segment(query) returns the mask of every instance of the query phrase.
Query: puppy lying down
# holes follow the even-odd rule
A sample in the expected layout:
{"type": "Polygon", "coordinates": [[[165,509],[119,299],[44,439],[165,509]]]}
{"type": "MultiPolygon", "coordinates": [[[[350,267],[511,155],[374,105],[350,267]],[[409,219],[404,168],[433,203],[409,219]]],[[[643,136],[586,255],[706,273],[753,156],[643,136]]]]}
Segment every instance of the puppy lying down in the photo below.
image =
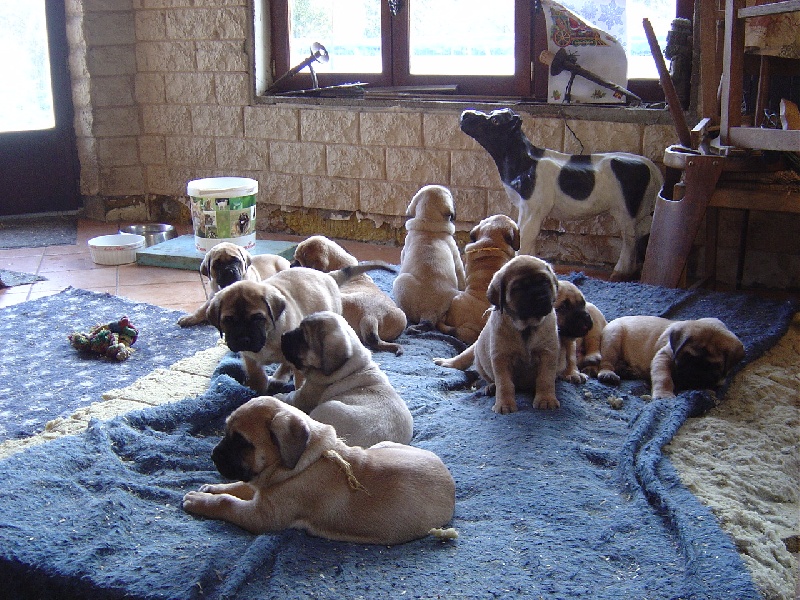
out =
{"type": "Polygon", "coordinates": [[[610,385],[618,385],[621,378],[642,378],[651,380],[653,398],[670,398],[675,396],[676,391],[691,389],[709,389],[719,386],[732,369],[745,355],[744,346],[737,336],[727,328],[723,322],[715,318],[703,318],[695,320],[674,321],[654,316],[626,316],[612,320],[603,330],[598,378],[600,382],[610,385]]]}
{"type": "Polygon", "coordinates": [[[455,483],[447,468],[436,455],[426,450],[385,441],[369,448],[351,447],[340,440],[332,426],[317,422],[301,411],[273,397],[265,396],[253,399],[235,410],[227,419],[225,436],[212,452],[212,458],[220,473],[234,483],[205,485],[184,495],[183,506],[189,513],[228,521],[256,534],[296,528],[315,536],[356,543],[397,544],[426,536],[452,519],[455,501],[455,483]]]}
{"type": "Polygon", "coordinates": [[[342,316],[330,311],[321,311],[305,317],[297,328],[282,335],[281,343],[283,355],[303,376],[303,383],[296,391],[278,397],[309,414],[313,419],[334,426],[339,436],[349,444],[367,447],[382,441],[392,441],[405,444],[410,443],[413,432],[413,418],[405,402],[393,388],[387,376],[373,360],[371,352],[363,345],[355,331],[342,316]]]}

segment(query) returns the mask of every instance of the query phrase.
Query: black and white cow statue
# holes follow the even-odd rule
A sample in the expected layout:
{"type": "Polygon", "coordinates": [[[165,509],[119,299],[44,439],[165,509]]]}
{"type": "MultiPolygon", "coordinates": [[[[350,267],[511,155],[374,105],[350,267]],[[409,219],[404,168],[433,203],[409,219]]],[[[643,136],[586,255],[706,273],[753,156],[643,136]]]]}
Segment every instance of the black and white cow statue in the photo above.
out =
{"type": "Polygon", "coordinates": [[[544,218],[549,215],[559,220],[577,220],[608,212],[616,221],[620,229],[622,241],[620,256],[612,274],[613,280],[627,280],[635,278],[642,262],[657,195],[663,184],[662,173],[652,161],[642,156],[623,152],[598,153],[586,155],[572,155],[533,146],[522,130],[522,119],[510,109],[504,108],[487,113],[468,109],[461,114],[460,129],[476,141],[493,157],[509,198],[519,208],[518,221],[521,238],[519,254],[535,254],[535,245],[544,218]]]}

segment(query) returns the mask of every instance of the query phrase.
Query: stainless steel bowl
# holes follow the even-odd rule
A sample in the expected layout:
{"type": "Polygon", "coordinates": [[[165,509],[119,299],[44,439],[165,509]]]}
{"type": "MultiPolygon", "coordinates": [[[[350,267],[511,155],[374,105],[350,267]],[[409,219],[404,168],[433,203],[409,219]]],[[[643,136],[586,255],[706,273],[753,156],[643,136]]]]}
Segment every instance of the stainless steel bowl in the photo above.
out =
{"type": "Polygon", "coordinates": [[[145,246],[149,247],[177,237],[177,232],[174,226],[167,224],[140,224],[121,227],[119,229],[119,233],[129,233],[144,236],[145,240],[145,246]]]}

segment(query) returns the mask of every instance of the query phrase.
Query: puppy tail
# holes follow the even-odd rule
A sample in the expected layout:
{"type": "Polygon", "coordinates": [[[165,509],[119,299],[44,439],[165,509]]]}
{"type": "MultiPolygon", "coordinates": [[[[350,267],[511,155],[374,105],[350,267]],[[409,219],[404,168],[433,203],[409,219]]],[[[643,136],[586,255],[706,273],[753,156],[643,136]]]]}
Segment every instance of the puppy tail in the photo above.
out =
{"type": "Polygon", "coordinates": [[[441,539],[447,539],[451,540],[456,539],[460,536],[455,528],[449,527],[451,528],[434,528],[430,529],[428,533],[434,537],[441,539]]]}
{"type": "Polygon", "coordinates": [[[385,270],[393,273],[397,273],[397,269],[395,266],[383,261],[364,261],[356,265],[348,266],[335,271],[331,271],[328,273],[336,282],[339,287],[351,279],[357,276],[373,270],[385,270]]]}

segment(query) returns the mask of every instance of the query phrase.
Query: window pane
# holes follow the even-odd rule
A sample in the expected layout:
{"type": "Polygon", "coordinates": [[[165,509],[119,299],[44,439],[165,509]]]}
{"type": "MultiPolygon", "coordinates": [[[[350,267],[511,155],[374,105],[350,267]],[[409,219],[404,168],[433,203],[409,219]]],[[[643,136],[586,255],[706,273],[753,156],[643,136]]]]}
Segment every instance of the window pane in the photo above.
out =
{"type": "Polygon", "coordinates": [[[330,61],[326,64],[314,63],[314,70],[320,73],[382,73],[380,0],[289,0],[290,22],[290,65],[295,66],[309,57],[311,43],[320,42],[328,52],[330,61]]]}
{"type": "Polygon", "coordinates": [[[515,67],[514,52],[514,0],[494,0],[489,8],[484,1],[468,0],[460,2],[449,0],[408,0],[410,25],[409,24],[410,71],[411,75],[513,75],[515,67]]]}
{"type": "Polygon", "coordinates": [[[55,127],[45,12],[45,0],[19,2],[14,0],[0,0],[0,82],[0,131],[23,131],[49,129],[55,127]]]}
{"type": "Polygon", "coordinates": [[[666,37],[675,15],[676,0],[559,0],[559,3],[581,17],[587,22],[617,38],[625,49],[628,61],[628,79],[658,78],[658,73],[644,31],[642,23],[644,18],[648,18],[658,38],[662,53],[666,44],[666,37]]]}

